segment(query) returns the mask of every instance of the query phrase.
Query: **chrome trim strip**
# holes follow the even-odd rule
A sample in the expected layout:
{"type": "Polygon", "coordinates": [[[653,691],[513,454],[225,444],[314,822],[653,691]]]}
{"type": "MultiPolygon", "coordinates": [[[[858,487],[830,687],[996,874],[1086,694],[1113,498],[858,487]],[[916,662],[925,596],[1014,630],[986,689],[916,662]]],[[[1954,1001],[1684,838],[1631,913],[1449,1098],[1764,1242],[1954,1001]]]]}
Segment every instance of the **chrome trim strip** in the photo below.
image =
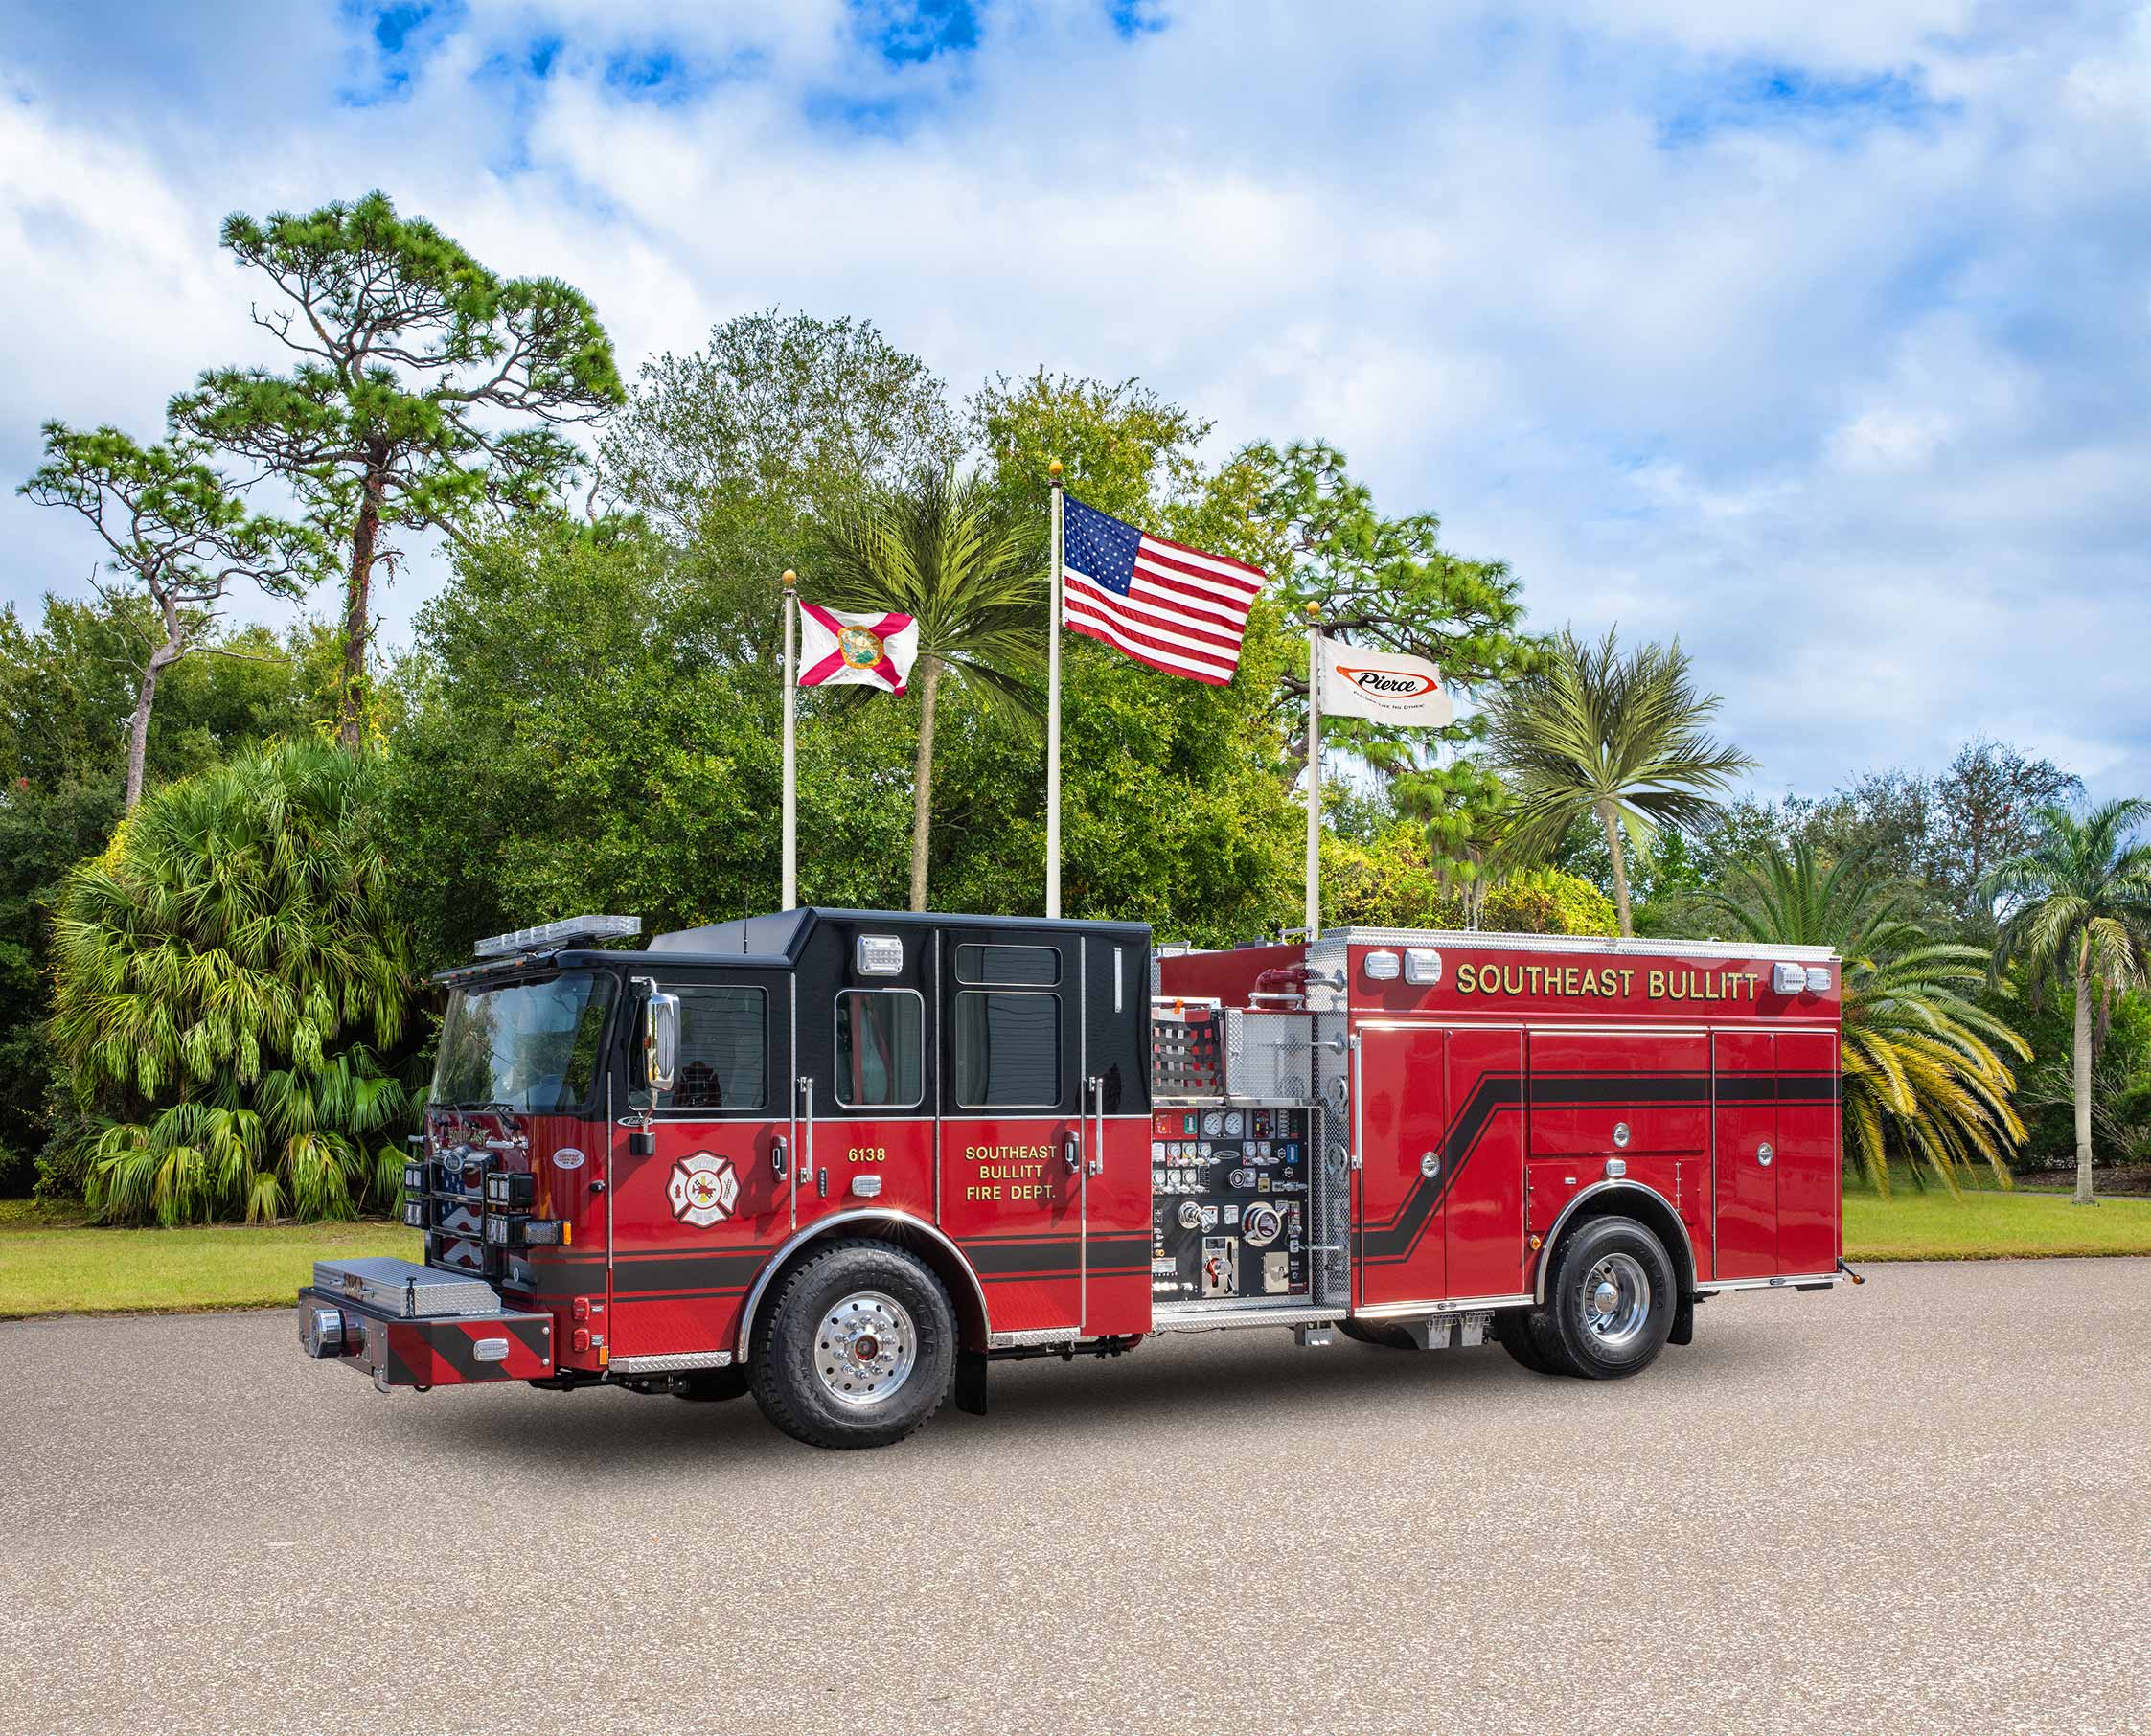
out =
{"type": "Polygon", "coordinates": [[[989,1334],[989,1348],[1004,1348],[1076,1342],[1081,1336],[1076,1329],[1062,1327],[995,1333],[989,1334]]]}
{"type": "Polygon", "coordinates": [[[1697,1295],[1711,1294],[1728,1291],[1784,1289],[1798,1287],[1833,1286],[1847,1282],[1842,1272],[1823,1273],[1722,1280],[1695,1286],[1697,1295]]]}
{"type": "Polygon", "coordinates": [[[1316,1307],[1293,1304],[1217,1308],[1204,1304],[1161,1306],[1154,1311],[1153,1333],[1186,1332],[1335,1322],[1341,1314],[1336,1307],[1316,1307]]]}
{"type": "Polygon", "coordinates": [[[1530,1293],[1520,1292],[1516,1294],[1384,1304],[1373,1307],[1353,1310],[1353,1319],[1383,1320],[1453,1314],[1532,1305],[1535,1299],[1530,1293]]]}
{"type": "Polygon", "coordinates": [[[912,1214],[896,1209],[868,1207],[838,1212],[816,1220],[791,1236],[765,1264],[745,1297],[736,1341],[738,1361],[744,1363],[750,1359],[750,1336],[758,1307],[773,1274],[791,1254],[808,1242],[843,1225],[864,1222],[894,1222],[920,1231],[950,1254],[968,1277],[982,1319],[989,1318],[983,1289],[973,1268],[953,1241],[936,1226],[912,1214]]]}
{"type": "Polygon", "coordinates": [[[1682,1245],[1687,1255],[1691,1288],[1697,1268],[1692,1241],[1679,1212],[1658,1190],[1635,1177],[1602,1179],[1583,1188],[1566,1204],[1543,1240],[1542,1253],[1534,1278],[1533,1302],[1544,1305],[1549,1260],[1544,1256],[1556,1248],[1562,1229],[1585,1200],[1608,1191],[1633,1191],[1648,1196],[1665,1207],[1680,1230],[1682,1245]]]}
{"type": "Polygon", "coordinates": [[[735,1359],[731,1350],[716,1350],[612,1358],[608,1363],[609,1372],[634,1374],[721,1368],[730,1366],[735,1359]]]}

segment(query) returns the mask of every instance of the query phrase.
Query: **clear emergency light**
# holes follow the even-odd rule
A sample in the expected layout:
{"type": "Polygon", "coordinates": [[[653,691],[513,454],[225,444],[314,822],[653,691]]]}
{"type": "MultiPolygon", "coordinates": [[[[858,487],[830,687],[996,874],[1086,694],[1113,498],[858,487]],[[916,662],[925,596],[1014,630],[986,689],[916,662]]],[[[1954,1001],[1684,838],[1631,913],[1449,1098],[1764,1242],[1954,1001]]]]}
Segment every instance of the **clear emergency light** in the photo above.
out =
{"type": "Polygon", "coordinates": [[[505,956],[549,947],[561,947],[579,940],[606,940],[638,935],[641,931],[641,918],[632,916],[594,914],[574,917],[481,939],[474,944],[473,952],[478,957],[505,956]]]}

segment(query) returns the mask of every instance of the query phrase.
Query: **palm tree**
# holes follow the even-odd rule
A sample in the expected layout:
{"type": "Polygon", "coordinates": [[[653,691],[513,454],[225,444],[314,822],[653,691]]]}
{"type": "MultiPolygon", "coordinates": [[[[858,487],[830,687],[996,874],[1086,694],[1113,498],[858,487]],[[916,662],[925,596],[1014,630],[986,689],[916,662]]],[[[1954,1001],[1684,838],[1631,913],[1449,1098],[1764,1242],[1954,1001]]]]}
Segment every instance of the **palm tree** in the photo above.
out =
{"type": "Polygon", "coordinates": [[[1491,702],[1489,741],[1494,764],[1507,775],[1516,801],[1510,824],[1519,849],[1548,853],[1575,820],[1589,811],[1600,820],[1611,855],[1620,934],[1633,935],[1634,927],[1621,836],[1640,853],[1660,823],[1692,828],[1720,811],[1714,796],[1757,762],[1708,736],[1705,726],[1721,700],[1696,690],[1682,647],[1646,644],[1623,658],[1611,628],[1600,642],[1589,645],[1564,629],[1544,666],[1497,691],[1491,702]]]}
{"type": "Polygon", "coordinates": [[[69,875],[57,915],[52,1039],[93,1127],[84,1194],[104,1218],[170,1223],[221,1216],[350,1218],[365,1199],[393,1199],[402,1173],[392,1126],[407,1112],[406,1091],[378,1058],[401,1039],[411,993],[409,934],[391,907],[390,866],[377,839],[378,759],[304,742],[270,747],[149,793],[103,855],[69,875]]]}
{"type": "Polygon", "coordinates": [[[955,675],[993,709],[1021,715],[1036,711],[1034,683],[1042,661],[1046,587],[1038,539],[1001,507],[979,477],[957,478],[942,468],[926,468],[902,491],[883,491],[831,517],[819,538],[812,588],[817,600],[838,608],[891,609],[917,618],[920,643],[914,674],[921,696],[909,887],[910,909],[926,910],[936,704],[944,675],[955,675]]]}
{"type": "Polygon", "coordinates": [[[2074,1203],[2095,1204],[2092,1182],[2093,1001],[2094,989],[2106,995],[2143,983],[2151,948],[2151,844],[2136,841],[2136,829],[2151,812],[2151,801],[2129,799],[2104,803],[2081,818],[2059,805],[2037,811],[2038,839],[2029,849],[1997,866],[1983,885],[1986,896],[2007,902],[1995,955],[1997,968],[2018,957],[2037,975],[2060,978],[2073,991],[2073,1073],[2077,1170],[2074,1203]]]}
{"type": "Polygon", "coordinates": [[[1934,941],[1906,914],[1910,895],[1886,888],[1860,858],[1842,858],[1825,870],[1807,840],[1775,847],[1736,870],[1729,886],[1705,893],[1703,903],[1758,944],[1829,946],[1842,958],[1842,1110],[1848,1143],[1877,1193],[1889,1193],[1887,1158],[1892,1145],[1932,1171],[1954,1195],[1974,1159],[1984,1161],[2004,1188],[2012,1184],[2005,1158],[2026,1131],[2012,1100],[2016,1077],[1997,1050],[2004,1047],[2028,1060],[2031,1050],[2020,1036],[1970,997],[1987,977],[1987,955],[1979,948],[1934,941]]]}

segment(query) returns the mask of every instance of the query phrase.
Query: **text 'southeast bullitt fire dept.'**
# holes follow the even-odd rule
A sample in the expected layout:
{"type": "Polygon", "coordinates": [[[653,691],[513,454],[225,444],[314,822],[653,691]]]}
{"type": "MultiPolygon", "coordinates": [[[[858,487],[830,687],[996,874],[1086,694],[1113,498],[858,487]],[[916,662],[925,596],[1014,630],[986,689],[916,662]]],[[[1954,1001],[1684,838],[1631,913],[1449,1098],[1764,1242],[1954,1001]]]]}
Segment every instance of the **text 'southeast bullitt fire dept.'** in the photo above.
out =
{"type": "Polygon", "coordinates": [[[603,1385],[698,1402],[752,1396],[779,1428],[822,1447],[880,1446],[910,1433],[945,1404],[983,1412],[996,1360],[1129,1354],[1161,1333],[1268,1328],[1417,1352],[1498,1342],[1528,1370],[1599,1380],[1634,1374],[1695,1335],[1697,1308],[1739,1290],[1813,1290],[1840,1283],[1839,961],[1824,948],[1351,928],[1219,951],[1157,947],[1142,925],[804,908],[640,939],[635,918],[580,917],[482,942],[478,963],[447,972],[436,1073],[404,1172],[406,1222],[423,1234],[423,1261],[322,1260],[298,1304],[304,1349],[364,1371],[383,1390],[516,1381],[565,1393],[603,1385]]]}

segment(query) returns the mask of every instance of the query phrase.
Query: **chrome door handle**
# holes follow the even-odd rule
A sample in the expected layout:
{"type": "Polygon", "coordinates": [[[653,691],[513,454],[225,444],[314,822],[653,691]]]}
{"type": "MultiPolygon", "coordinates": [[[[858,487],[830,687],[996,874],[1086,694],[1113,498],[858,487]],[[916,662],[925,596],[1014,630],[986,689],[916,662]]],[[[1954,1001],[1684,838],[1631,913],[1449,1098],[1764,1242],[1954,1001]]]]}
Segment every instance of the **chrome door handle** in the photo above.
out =
{"type": "Polygon", "coordinates": [[[1063,1154],[1064,1165],[1068,1174],[1075,1174],[1081,1167],[1081,1138],[1071,1138],[1064,1141],[1063,1154]]]}
{"type": "Polygon", "coordinates": [[[1093,1105],[1094,1143],[1087,1172],[1090,1176],[1102,1176],[1104,1165],[1105,1138],[1105,1114],[1103,1104],[1104,1077],[1094,1075],[1089,1082],[1093,1105]]]}

